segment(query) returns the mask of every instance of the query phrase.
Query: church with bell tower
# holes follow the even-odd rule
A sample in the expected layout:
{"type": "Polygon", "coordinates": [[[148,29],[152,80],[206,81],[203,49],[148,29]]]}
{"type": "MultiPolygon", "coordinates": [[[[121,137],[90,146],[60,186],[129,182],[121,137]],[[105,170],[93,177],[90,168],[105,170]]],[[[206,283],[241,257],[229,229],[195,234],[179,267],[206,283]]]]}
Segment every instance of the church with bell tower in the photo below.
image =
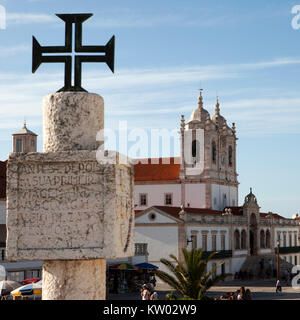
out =
{"type": "MultiPolygon", "coordinates": [[[[236,143],[237,139],[236,134],[235,124],[229,127],[226,120],[220,113],[220,105],[218,97],[216,99],[215,110],[212,117],[203,105],[202,90],[200,90],[197,108],[193,111],[189,120],[185,125],[184,118],[182,118],[181,129],[182,149],[181,156],[183,160],[181,163],[180,178],[184,180],[183,184],[197,184],[201,186],[199,192],[205,190],[205,201],[201,204],[197,205],[202,208],[207,208],[215,210],[222,210],[227,206],[238,206],[238,185],[236,167],[236,143]]],[[[182,204],[186,206],[185,196],[182,204]]]]}
{"type": "Polygon", "coordinates": [[[219,100],[217,96],[212,116],[204,107],[202,90],[200,90],[198,103],[187,122],[182,114],[180,125],[180,156],[171,158],[149,159],[136,159],[134,195],[136,216],[135,223],[136,255],[134,259],[139,263],[143,252],[143,259],[164,269],[159,259],[166,258],[172,253],[182,261],[182,248],[202,248],[205,256],[217,251],[212,263],[208,265],[209,270],[224,261],[222,267],[217,270],[216,274],[227,273],[231,279],[244,275],[248,277],[273,277],[276,269],[276,254],[278,249],[280,254],[280,273],[289,270],[300,262],[300,220],[297,213],[289,219],[272,212],[264,213],[260,211],[259,203],[251,188],[243,203],[239,205],[238,189],[239,185],[237,169],[237,136],[235,124],[229,125],[222,114],[219,100]],[[266,266],[258,270],[258,268],[265,260],[266,266]]]}

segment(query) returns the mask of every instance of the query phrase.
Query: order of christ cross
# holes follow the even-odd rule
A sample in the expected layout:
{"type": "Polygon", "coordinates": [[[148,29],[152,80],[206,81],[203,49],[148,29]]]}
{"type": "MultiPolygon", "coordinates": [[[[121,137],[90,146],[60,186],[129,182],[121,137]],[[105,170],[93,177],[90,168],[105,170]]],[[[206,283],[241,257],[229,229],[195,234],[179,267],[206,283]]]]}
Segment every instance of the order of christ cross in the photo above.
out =
{"type": "Polygon", "coordinates": [[[82,45],[82,23],[92,16],[94,14],[55,14],[65,22],[65,46],[41,46],[33,35],[32,69],[32,74],[36,71],[42,63],[65,63],[65,72],[64,87],[57,92],[66,91],[87,91],[81,87],[82,67],[82,63],[87,62],[105,62],[113,73],[114,71],[114,62],[115,40],[115,36],[112,37],[105,46],[82,45]],[[74,85],[72,85],[72,55],[43,55],[44,53],[53,54],[72,53],[72,27],[75,23],[75,46],[74,51],[77,53],[105,53],[102,55],[75,55],[74,85]]]}

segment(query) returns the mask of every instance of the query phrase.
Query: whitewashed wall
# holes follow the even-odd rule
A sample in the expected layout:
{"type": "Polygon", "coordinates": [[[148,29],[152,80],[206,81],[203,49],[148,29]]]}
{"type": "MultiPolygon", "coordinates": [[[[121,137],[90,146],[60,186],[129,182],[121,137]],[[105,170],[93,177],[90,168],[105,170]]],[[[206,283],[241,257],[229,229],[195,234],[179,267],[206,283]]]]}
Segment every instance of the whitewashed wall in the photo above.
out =
{"type": "Polygon", "coordinates": [[[178,257],[178,226],[157,226],[155,227],[151,226],[147,227],[141,226],[135,226],[135,243],[148,243],[148,250],[149,254],[148,258],[148,262],[157,265],[161,258],[169,258],[169,254],[173,254],[178,257]]]}
{"type": "Polygon", "coordinates": [[[173,193],[173,202],[172,206],[181,206],[181,189],[180,184],[156,184],[154,185],[134,185],[134,204],[138,206],[135,207],[136,210],[143,210],[148,207],[156,205],[165,206],[165,193],[173,193]],[[140,193],[144,193],[147,194],[147,198],[148,202],[146,206],[140,206],[140,193]]]}
{"type": "Polygon", "coordinates": [[[185,187],[185,199],[186,197],[185,205],[187,208],[188,204],[192,208],[206,208],[205,199],[205,184],[200,184],[196,183],[198,184],[186,184],[185,187]]]}
{"type": "Polygon", "coordinates": [[[238,196],[237,189],[236,187],[224,186],[213,184],[212,187],[212,195],[211,193],[212,199],[211,197],[212,208],[215,210],[223,210],[224,207],[223,202],[223,194],[226,194],[227,203],[226,206],[238,206],[238,196]],[[214,201],[215,197],[216,199],[216,204],[214,201]]]}

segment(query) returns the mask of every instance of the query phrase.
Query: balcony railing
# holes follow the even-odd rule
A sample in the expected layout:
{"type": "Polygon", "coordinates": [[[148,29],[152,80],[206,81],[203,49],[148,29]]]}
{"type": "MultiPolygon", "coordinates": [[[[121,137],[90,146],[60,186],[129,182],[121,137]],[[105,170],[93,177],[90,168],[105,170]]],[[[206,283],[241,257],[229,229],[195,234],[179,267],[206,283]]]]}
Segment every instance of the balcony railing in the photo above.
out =
{"type": "MultiPolygon", "coordinates": [[[[280,247],[279,249],[279,253],[281,254],[285,254],[300,253],[300,246],[295,246],[291,247],[280,247]]],[[[277,248],[275,248],[275,255],[277,252],[277,248]]]]}
{"type": "MultiPolygon", "coordinates": [[[[232,250],[220,250],[222,251],[217,251],[217,252],[213,257],[213,259],[218,259],[231,258],[232,256],[232,250]]],[[[203,258],[205,259],[209,257],[208,256],[214,252],[215,251],[204,251],[202,257],[203,258]]]]}

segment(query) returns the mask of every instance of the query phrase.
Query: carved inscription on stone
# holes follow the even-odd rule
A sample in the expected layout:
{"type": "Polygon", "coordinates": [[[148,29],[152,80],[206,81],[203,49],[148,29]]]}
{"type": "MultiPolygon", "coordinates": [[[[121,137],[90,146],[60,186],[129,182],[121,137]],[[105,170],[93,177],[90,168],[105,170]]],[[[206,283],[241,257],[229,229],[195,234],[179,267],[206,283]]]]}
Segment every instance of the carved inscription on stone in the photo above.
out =
{"type": "Polygon", "coordinates": [[[18,256],[28,260],[33,255],[38,259],[48,258],[58,259],[67,256],[72,259],[93,258],[98,258],[106,256],[120,256],[119,251],[125,256],[124,246],[128,246],[128,233],[132,239],[131,221],[133,217],[131,180],[133,176],[132,167],[121,165],[101,165],[90,156],[84,160],[70,152],[62,152],[66,157],[56,153],[40,154],[23,155],[19,157],[12,155],[8,163],[8,234],[9,240],[8,255],[13,260],[18,256]],[[115,232],[118,227],[120,232],[115,232]]]}

